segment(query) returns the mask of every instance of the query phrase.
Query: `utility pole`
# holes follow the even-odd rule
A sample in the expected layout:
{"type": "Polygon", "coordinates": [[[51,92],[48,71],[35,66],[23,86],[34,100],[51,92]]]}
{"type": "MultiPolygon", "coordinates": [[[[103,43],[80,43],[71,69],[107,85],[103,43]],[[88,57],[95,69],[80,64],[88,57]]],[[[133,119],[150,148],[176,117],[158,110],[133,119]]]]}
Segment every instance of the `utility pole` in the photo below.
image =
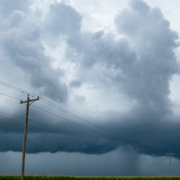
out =
{"type": "Polygon", "coordinates": [[[20,104],[27,103],[26,106],[26,117],[25,124],[24,135],[23,148],[22,157],[22,161],[21,176],[21,180],[24,180],[24,176],[25,162],[25,158],[26,144],[27,134],[28,120],[29,107],[34,101],[39,100],[39,96],[37,99],[31,99],[30,101],[29,97],[29,93],[27,96],[27,101],[23,101],[21,100],[20,104]],[[30,105],[29,102],[32,102],[30,105]]]}
{"type": "Polygon", "coordinates": [[[170,159],[169,166],[168,177],[170,173],[171,158],[171,156],[176,154],[172,153],[167,153],[167,155],[170,155],[170,159]]]}

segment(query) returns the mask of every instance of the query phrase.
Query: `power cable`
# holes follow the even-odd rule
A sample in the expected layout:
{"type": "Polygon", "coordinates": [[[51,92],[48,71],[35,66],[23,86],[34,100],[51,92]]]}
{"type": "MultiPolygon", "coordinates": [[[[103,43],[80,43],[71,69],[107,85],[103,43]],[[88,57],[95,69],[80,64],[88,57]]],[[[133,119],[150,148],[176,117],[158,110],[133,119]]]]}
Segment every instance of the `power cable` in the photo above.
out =
{"type": "MultiPolygon", "coordinates": [[[[70,122],[82,127],[95,132],[100,134],[106,137],[108,135],[105,135],[105,134],[94,130],[80,124],[72,121],[70,120],[55,114],[50,112],[50,111],[45,110],[34,105],[32,105],[32,106],[45,112],[55,116],[62,119],[70,122]]],[[[117,135],[122,139],[123,139],[127,142],[128,141],[133,143],[138,144],[141,146],[148,147],[147,145],[144,145],[135,141],[129,139],[122,136],[117,135]]],[[[13,97],[2,93],[0,93],[0,94],[4,95],[8,97],[15,98],[13,99],[20,100],[18,99],[13,97]]],[[[122,141],[121,139],[120,141],[122,141]]]]}
{"type": "MultiPolygon", "coordinates": [[[[82,127],[95,132],[100,134],[104,136],[108,136],[102,133],[87,127],[80,124],[72,121],[68,119],[55,114],[50,112],[51,111],[48,111],[37,106],[33,105],[32,106],[40,110],[55,116],[66,121],[70,122],[82,127]]],[[[22,101],[20,99],[7,95],[3,93],[0,93],[1,94],[8,97],[18,100],[22,101]]]]}
{"type": "MultiPolygon", "coordinates": [[[[73,117],[74,117],[93,126],[109,133],[114,135],[114,136],[122,138],[126,140],[127,141],[133,141],[129,139],[122,136],[107,129],[96,124],[81,117],[67,110],[52,103],[48,101],[41,97],[39,97],[41,102],[42,102],[50,106],[59,110],[72,116],[73,117]]],[[[25,91],[21,89],[11,85],[4,82],[0,81],[0,84],[10,87],[15,88],[13,89],[18,89],[18,91],[28,94],[34,97],[36,96],[38,96],[27,91],[25,91]]],[[[71,121],[71,122],[75,123],[72,121],[71,121]]]]}
{"type": "Polygon", "coordinates": [[[20,100],[21,102],[21,100],[12,96],[10,96],[6,94],[0,92],[0,94],[1,94],[8,97],[15,99],[19,101],[20,100]]]}
{"type": "MultiPolygon", "coordinates": [[[[28,94],[28,92],[16,87],[1,81],[0,80],[0,84],[7,87],[15,90],[25,94],[28,94]]],[[[35,96],[29,95],[33,97],[35,96]]]]}

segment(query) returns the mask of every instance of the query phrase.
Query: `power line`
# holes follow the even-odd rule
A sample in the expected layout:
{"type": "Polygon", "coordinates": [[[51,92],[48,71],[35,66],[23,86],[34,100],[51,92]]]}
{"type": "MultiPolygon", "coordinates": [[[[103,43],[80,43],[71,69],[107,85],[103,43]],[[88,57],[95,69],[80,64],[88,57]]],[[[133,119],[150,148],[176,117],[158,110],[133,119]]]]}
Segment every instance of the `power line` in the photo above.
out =
{"type": "MultiPolygon", "coordinates": [[[[25,94],[28,94],[28,92],[16,87],[1,81],[0,80],[0,84],[7,87],[15,90],[25,94]]],[[[33,97],[35,96],[29,95],[33,97]]],[[[31,93],[30,92],[30,94],[31,94],[31,93]]]]}
{"type": "Polygon", "coordinates": [[[22,101],[19,99],[14,97],[0,92],[0,94],[1,94],[8,97],[18,100],[22,101]]]}
{"type": "MultiPolygon", "coordinates": [[[[34,107],[40,110],[55,116],[66,121],[68,121],[82,127],[95,132],[100,134],[106,137],[107,135],[103,133],[97,131],[82,125],[78,123],[65,118],[51,112],[41,108],[34,105],[31,105],[34,107]]],[[[120,138],[125,140],[126,142],[129,141],[129,142],[137,144],[144,147],[149,147],[146,145],[141,144],[143,143],[139,143],[137,142],[124,137],[116,134],[114,133],[115,135],[120,137],[120,138]]],[[[20,100],[18,99],[13,97],[5,94],[4,93],[0,93],[0,94],[4,95],[8,97],[15,98],[13,99],[20,100]]],[[[120,141],[122,141],[121,139],[120,141]]]]}
{"type": "MultiPolygon", "coordinates": [[[[59,110],[72,116],[73,117],[74,117],[80,120],[96,127],[101,129],[105,131],[108,131],[108,133],[114,133],[107,130],[108,129],[103,128],[100,126],[96,124],[81,117],[67,110],[52,103],[41,97],[40,96],[40,101],[50,106],[59,110]]],[[[23,93],[29,94],[33,97],[38,96],[29,92],[16,87],[1,81],[0,80],[0,84],[1,84],[8,87],[23,93]]]]}
{"type": "MultiPolygon", "coordinates": [[[[68,119],[55,114],[50,112],[51,111],[48,111],[37,106],[33,105],[32,106],[40,110],[55,116],[66,121],[68,121],[82,127],[92,131],[100,134],[104,136],[105,136],[107,135],[102,133],[87,127],[80,124],[76,122],[74,122],[68,119]]],[[[1,94],[8,97],[18,100],[20,100],[21,102],[21,100],[11,96],[4,94],[5,93],[0,93],[1,94]]]]}
{"type": "MultiPolygon", "coordinates": [[[[107,129],[96,124],[81,117],[63,108],[56,105],[57,104],[52,103],[41,97],[39,97],[41,102],[42,102],[50,106],[59,110],[72,116],[73,117],[74,117],[93,126],[109,133],[115,135],[113,136],[119,137],[126,140],[126,141],[135,142],[131,140],[122,136],[107,129]]],[[[12,87],[14,89],[18,89],[18,91],[28,94],[29,94],[34,97],[38,95],[33,94],[29,92],[16,87],[1,81],[0,80],[0,84],[4,85],[11,88],[12,87]]],[[[72,121],[71,121],[71,122],[75,123],[72,121]]],[[[61,116],[60,118],[62,118],[61,116]]],[[[88,129],[90,129],[89,127],[88,129]]]]}

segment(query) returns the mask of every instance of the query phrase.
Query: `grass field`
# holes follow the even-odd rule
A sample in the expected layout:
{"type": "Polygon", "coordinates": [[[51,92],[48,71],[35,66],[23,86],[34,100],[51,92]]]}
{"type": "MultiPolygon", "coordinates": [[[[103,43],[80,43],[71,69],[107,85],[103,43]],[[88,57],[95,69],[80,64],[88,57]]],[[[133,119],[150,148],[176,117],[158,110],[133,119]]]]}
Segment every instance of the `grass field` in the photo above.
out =
{"type": "MultiPolygon", "coordinates": [[[[127,179],[134,180],[171,180],[180,180],[180,176],[146,176],[122,177],[112,177],[94,176],[85,176],[87,177],[81,176],[51,176],[45,175],[47,176],[35,175],[27,175],[23,178],[26,180],[129,180],[127,179]]],[[[19,180],[21,179],[20,175],[0,175],[0,180],[19,180]]]]}

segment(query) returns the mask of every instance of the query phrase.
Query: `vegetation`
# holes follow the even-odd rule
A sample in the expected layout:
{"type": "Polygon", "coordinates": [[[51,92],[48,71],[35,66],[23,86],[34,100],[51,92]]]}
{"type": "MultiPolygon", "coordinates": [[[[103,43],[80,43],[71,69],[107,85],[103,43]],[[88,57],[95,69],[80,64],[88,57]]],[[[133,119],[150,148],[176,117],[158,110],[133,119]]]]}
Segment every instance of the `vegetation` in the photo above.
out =
{"type": "MultiPolygon", "coordinates": [[[[24,178],[24,180],[129,180],[127,179],[132,180],[180,180],[180,176],[146,176],[122,177],[114,177],[116,176],[111,177],[95,176],[82,176],[84,177],[78,176],[52,176],[48,175],[44,176],[38,175],[26,175],[24,178]]],[[[0,180],[20,180],[21,178],[21,176],[19,175],[1,175],[0,178],[0,180]]]]}

